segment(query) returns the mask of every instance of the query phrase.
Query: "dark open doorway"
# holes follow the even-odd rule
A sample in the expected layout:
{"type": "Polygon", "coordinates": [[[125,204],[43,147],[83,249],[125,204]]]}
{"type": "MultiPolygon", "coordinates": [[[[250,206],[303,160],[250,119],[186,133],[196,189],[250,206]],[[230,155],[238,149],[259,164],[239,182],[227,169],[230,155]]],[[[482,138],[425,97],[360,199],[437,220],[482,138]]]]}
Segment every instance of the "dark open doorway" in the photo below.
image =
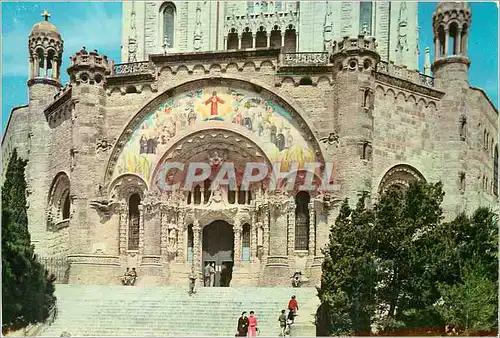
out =
{"type": "Polygon", "coordinates": [[[230,224],[224,221],[214,221],[203,228],[202,243],[202,263],[204,268],[206,262],[215,263],[215,281],[214,286],[221,286],[226,287],[230,286],[232,275],[234,256],[234,235],[232,227],[230,224]]]}

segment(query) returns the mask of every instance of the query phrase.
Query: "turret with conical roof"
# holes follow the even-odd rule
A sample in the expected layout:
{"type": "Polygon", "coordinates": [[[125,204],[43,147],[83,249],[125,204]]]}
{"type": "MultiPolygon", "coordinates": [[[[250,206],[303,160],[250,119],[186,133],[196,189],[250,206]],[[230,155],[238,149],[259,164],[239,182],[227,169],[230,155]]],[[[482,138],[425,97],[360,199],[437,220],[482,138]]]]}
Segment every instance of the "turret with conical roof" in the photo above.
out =
{"type": "Polygon", "coordinates": [[[28,84],[29,86],[35,83],[42,83],[54,85],[60,87],[60,68],[62,60],[63,50],[63,41],[56,27],[48,21],[50,14],[46,9],[42,14],[44,20],[34,25],[31,30],[28,43],[29,51],[30,74],[28,84]]]}

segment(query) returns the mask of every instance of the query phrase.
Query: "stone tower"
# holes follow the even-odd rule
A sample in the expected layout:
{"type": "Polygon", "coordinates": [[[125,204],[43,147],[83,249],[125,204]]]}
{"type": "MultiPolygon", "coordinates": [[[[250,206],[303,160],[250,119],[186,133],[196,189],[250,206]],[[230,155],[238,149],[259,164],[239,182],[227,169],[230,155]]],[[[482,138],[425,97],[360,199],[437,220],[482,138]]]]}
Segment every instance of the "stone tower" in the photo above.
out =
{"type": "Polygon", "coordinates": [[[331,59],[337,91],[334,106],[334,127],[340,142],[336,164],[338,171],[342,194],[349,198],[350,205],[355,205],[360,194],[364,191],[371,192],[372,149],[373,129],[374,71],[380,57],[376,50],[375,38],[360,35],[356,38],[346,38],[334,44],[331,59]]]}
{"type": "Polygon", "coordinates": [[[435,48],[433,69],[436,80],[436,87],[449,92],[454,92],[448,89],[468,88],[468,70],[470,63],[467,53],[467,46],[469,33],[469,29],[471,22],[471,11],[467,2],[443,2],[438,5],[433,16],[433,24],[434,42],[435,48]]]}
{"type": "Polygon", "coordinates": [[[438,4],[433,17],[433,27],[435,46],[435,58],[432,67],[434,74],[436,88],[446,93],[441,102],[439,113],[436,117],[436,151],[442,158],[440,163],[447,164],[436,168],[443,183],[446,194],[443,201],[444,210],[459,212],[468,208],[468,204],[466,190],[474,189],[474,185],[476,181],[475,162],[467,160],[467,151],[471,148],[473,140],[470,134],[472,127],[467,134],[467,124],[471,124],[473,119],[472,112],[467,105],[467,94],[469,90],[468,73],[470,61],[467,55],[467,46],[471,16],[470,6],[465,2],[444,2],[438,4]]]}
{"type": "Polygon", "coordinates": [[[50,179],[47,174],[49,170],[51,136],[49,127],[44,111],[61,87],[60,80],[60,68],[63,51],[63,41],[55,26],[48,21],[50,14],[45,10],[42,14],[44,20],[34,25],[30,33],[28,42],[29,54],[29,65],[30,69],[28,82],[29,112],[28,123],[29,127],[28,138],[28,153],[29,161],[26,168],[26,176],[28,188],[28,215],[32,240],[38,249],[46,247],[41,243],[45,229],[46,220],[44,211],[46,207],[47,196],[50,184],[50,179]]]}
{"type": "Polygon", "coordinates": [[[75,211],[72,221],[80,226],[70,228],[70,249],[73,254],[93,252],[92,246],[86,236],[92,220],[98,223],[98,219],[92,219],[89,215],[94,213],[87,214],[89,203],[99,195],[99,183],[103,178],[92,174],[104,170],[97,165],[102,161],[101,145],[105,144],[107,149],[108,142],[106,128],[106,92],[106,75],[110,74],[111,64],[105,55],[99,54],[97,50],[89,52],[84,47],[71,58],[71,62],[68,71],[72,88],[72,95],[77,101],[73,112],[72,127],[74,131],[72,137],[70,150],[72,159],[71,172],[71,193],[73,197],[73,207],[75,211]]]}

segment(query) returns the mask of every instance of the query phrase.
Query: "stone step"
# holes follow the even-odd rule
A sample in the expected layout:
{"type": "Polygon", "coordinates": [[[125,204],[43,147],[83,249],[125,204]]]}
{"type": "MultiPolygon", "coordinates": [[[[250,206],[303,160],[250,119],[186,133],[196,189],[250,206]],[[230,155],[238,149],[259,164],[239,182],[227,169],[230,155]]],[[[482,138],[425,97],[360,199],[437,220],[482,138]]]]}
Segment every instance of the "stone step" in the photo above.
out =
{"type": "MultiPolygon", "coordinates": [[[[58,309],[58,315],[55,321],[42,335],[47,336],[59,336],[65,330],[74,336],[234,336],[237,320],[242,311],[255,311],[261,335],[277,335],[280,331],[277,319],[281,310],[285,309],[292,293],[296,295],[301,309],[295,323],[303,322],[306,327],[311,327],[310,323],[317,304],[316,290],[312,288],[267,288],[247,287],[209,288],[199,287],[195,295],[188,296],[186,288],[161,286],[143,287],[96,285],[57,285],[56,290],[58,309]]],[[[314,335],[314,330],[305,331],[309,335],[314,335]]]]}

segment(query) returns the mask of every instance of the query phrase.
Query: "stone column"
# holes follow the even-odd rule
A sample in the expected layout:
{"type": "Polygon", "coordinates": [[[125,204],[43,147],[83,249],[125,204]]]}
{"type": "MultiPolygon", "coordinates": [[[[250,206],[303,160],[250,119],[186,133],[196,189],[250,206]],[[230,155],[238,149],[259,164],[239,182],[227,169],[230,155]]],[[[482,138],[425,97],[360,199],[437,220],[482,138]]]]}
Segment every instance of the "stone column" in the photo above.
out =
{"type": "Polygon", "coordinates": [[[294,254],[295,246],[295,204],[292,202],[290,202],[287,209],[288,213],[288,253],[287,253],[289,256],[294,254]]]}
{"type": "Polygon", "coordinates": [[[250,258],[251,262],[255,262],[257,255],[257,230],[256,215],[252,213],[251,225],[250,242],[251,240],[250,249],[250,258]]]}
{"type": "Polygon", "coordinates": [[[241,220],[238,218],[236,218],[233,226],[234,238],[234,258],[235,264],[240,264],[242,260],[242,244],[241,237],[242,231],[241,220]]]}
{"type": "Polygon", "coordinates": [[[256,48],[256,34],[252,34],[252,48],[256,48]]]}
{"type": "Polygon", "coordinates": [[[308,255],[314,257],[315,255],[315,247],[316,219],[315,217],[316,215],[314,207],[314,202],[310,202],[308,206],[309,208],[309,250],[308,255]]]}
{"type": "Polygon", "coordinates": [[[447,57],[449,53],[449,28],[445,29],[445,40],[444,47],[445,45],[444,53],[445,55],[443,56],[447,57]]]}
{"type": "Polygon", "coordinates": [[[285,44],[285,34],[286,30],[285,32],[281,31],[281,48],[283,48],[285,44]]]}
{"type": "Polygon", "coordinates": [[[271,34],[270,33],[266,33],[267,37],[267,45],[268,49],[270,46],[270,40],[271,34]]]}
{"type": "Polygon", "coordinates": [[[39,71],[40,73],[39,65],[40,63],[39,56],[37,53],[34,57],[34,77],[38,77],[40,76],[39,71]]]}
{"type": "Polygon", "coordinates": [[[462,30],[463,29],[459,28],[457,30],[457,34],[455,42],[456,50],[456,55],[463,55],[462,46],[461,36],[462,30]]]}
{"type": "Polygon", "coordinates": [[[436,37],[435,42],[434,40],[435,44],[435,60],[439,59],[441,56],[440,42],[439,37],[436,37]]]}
{"type": "Polygon", "coordinates": [[[228,50],[227,39],[227,35],[224,35],[224,45],[223,50],[228,50]]]}
{"type": "Polygon", "coordinates": [[[468,35],[469,33],[468,32],[464,35],[463,40],[463,46],[462,51],[464,56],[465,54],[465,57],[468,53],[468,43],[467,45],[468,39],[468,35]]]}
{"type": "Polygon", "coordinates": [[[184,258],[184,243],[185,223],[185,214],[184,210],[180,210],[179,213],[177,227],[177,252],[176,261],[178,262],[182,262],[184,258]]]}
{"type": "Polygon", "coordinates": [[[57,57],[54,56],[52,62],[52,77],[53,79],[57,79],[58,77],[58,70],[57,72],[58,67],[57,66],[58,62],[57,57]]]}
{"type": "Polygon", "coordinates": [[[119,254],[121,255],[125,255],[127,251],[128,247],[127,246],[127,236],[128,216],[128,212],[127,208],[125,204],[121,204],[119,208],[119,254]]]}
{"type": "Polygon", "coordinates": [[[48,62],[47,57],[48,59],[48,54],[46,53],[44,53],[44,77],[47,78],[48,72],[47,66],[48,62]]]}
{"type": "Polygon", "coordinates": [[[264,210],[263,215],[263,258],[266,258],[269,254],[269,223],[268,208],[267,206],[264,210]]]}
{"type": "Polygon", "coordinates": [[[29,77],[30,79],[34,78],[34,69],[35,65],[34,63],[34,59],[35,58],[31,57],[29,59],[29,67],[30,73],[29,77]]]}
{"type": "Polygon", "coordinates": [[[201,243],[202,245],[200,238],[201,232],[201,228],[200,224],[198,220],[195,220],[193,224],[193,264],[195,267],[195,271],[199,271],[201,267],[201,243]]]}
{"type": "Polygon", "coordinates": [[[139,254],[144,254],[144,207],[141,203],[139,206],[139,216],[140,214],[139,221],[139,254]]]}
{"type": "Polygon", "coordinates": [[[242,35],[240,34],[238,34],[238,47],[239,51],[241,49],[241,45],[242,35]]]}
{"type": "Polygon", "coordinates": [[[161,256],[168,256],[168,212],[167,212],[163,210],[161,212],[161,231],[160,235],[161,237],[160,244],[161,252],[161,256]]]}

